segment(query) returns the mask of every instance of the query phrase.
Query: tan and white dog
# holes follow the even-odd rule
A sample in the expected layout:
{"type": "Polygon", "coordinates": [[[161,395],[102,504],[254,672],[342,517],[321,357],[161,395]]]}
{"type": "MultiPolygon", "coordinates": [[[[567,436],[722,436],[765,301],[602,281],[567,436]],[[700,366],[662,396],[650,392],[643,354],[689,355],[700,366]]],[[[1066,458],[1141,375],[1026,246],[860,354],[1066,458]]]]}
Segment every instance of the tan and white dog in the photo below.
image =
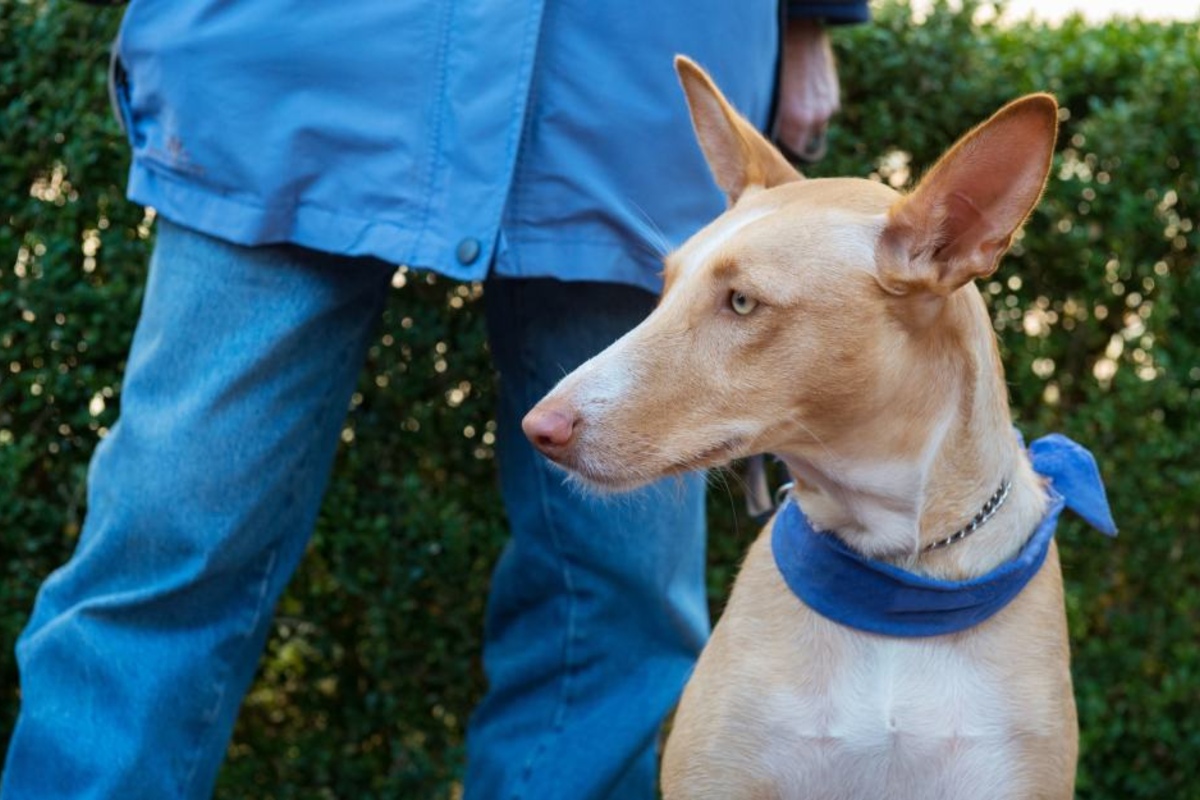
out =
{"type": "MultiPolygon", "coordinates": [[[[907,196],[863,179],[804,179],[729,104],[700,67],[681,57],[676,62],[702,150],[731,207],[667,258],[661,304],[641,325],[567,377],[526,416],[523,429],[541,451],[587,484],[606,490],[628,489],[672,473],[714,467],[748,454],[771,452],[782,458],[796,482],[796,496],[815,529],[832,532],[851,550],[920,574],[954,581],[984,574],[1014,556],[1044,515],[1047,496],[1012,431],[1005,381],[990,319],[973,280],[991,274],[1043,191],[1057,134],[1057,103],[1044,93],[1016,100],[962,138],[907,196]],[[963,526],[983,507],[1001,479],[1011,480],[1010,496],[979,533],[932,552],[924,548],[963,526]]],[[[942,637],[892,638],[841,626],[812,611],[784,585],[765,533],[752,546],[723,615],[684,693],[664,756],[662,787],[667,798],[1021,799],[1073,797],[1077,737],[1060,566],[1053,545],[1040,571],[1010,605],[975,628],[942,637]]]]}

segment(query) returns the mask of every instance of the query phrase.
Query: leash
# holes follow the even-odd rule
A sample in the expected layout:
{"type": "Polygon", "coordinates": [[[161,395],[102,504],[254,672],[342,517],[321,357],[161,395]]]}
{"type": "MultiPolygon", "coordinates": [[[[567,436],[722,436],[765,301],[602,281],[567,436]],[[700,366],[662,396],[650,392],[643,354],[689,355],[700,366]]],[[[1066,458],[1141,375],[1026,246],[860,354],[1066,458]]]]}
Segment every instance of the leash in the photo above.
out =
{"type": "MultiPolygon", "coordinates": [[[[744,497],[747,513],[758,525],[764,525],[776,511],[783,504],[794,484],[790,480],[782,484],[772,492],[770,487],[769,466],[766,455],[758,454],[747,459],[745,464],[744,485],[744,497]]],[[[781,463],[772,457],[771,464],[781,463]]]]}

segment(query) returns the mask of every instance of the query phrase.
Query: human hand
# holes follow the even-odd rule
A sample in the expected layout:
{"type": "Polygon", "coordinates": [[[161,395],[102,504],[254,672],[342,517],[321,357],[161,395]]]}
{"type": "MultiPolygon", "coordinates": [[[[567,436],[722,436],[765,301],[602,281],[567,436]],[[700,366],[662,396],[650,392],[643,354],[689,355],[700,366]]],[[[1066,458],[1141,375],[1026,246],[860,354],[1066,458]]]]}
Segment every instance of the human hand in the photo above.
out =
{"type": "Polygon", "coordinates": [[[776,142],[789,160],[813,163],[821,159],[826,151],[825,131],[829,120],[840,108],[840,91],[835,63],[829,39],[824,27],[819,21],[811,19],[797,19],[789,22],[784,37],[784,47],[776,132],[776,142]]]}

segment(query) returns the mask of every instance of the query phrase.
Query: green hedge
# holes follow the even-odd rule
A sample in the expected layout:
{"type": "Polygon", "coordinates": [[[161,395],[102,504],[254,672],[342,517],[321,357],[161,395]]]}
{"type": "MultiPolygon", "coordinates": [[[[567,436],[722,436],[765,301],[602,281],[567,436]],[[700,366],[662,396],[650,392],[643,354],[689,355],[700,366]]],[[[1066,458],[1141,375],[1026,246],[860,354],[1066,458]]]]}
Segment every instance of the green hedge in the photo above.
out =
{"type": "MultiPolygon", "coordinates": [[[[1200,25],[1134,22],[997,25],[972,1],[962,13],[939,6],[922,22],[900,4],[878,8],[874,24],[837,32],[845,110],[831,136],[831,156],[814,173],[875,175],[899,183],[929,164],[956,136],[1018,93],[1043,89],[1056,93],[1065,110],[1055,178],[1024,236],[986,290],[1004,347],[1016,415],[1028,434],[1060,430],[1090,445],[1102,463],[1122,537],[1111,543],[1071,521],[1060,531],[1082,732],[1080,798],[1200,798],[1200,461],[1195,454],[1200,396],[1200,283],[1196,282],[1200,147],[1200,25]]],[[[220,798],[454,797],[466,720],[482,689],[477,644],[490,566],[505,538],[492,458],[491,373],[484,356],[478,290],[413,274],[393,296],[347,424],[335,477],[308,558],[284,600],[263,667],[242,714],[218,793],[220,798]]],[[[127,153],[109,113],[104,91],[106,48],[120,13],[51,0],[0,0],[0,358],[0,733],[9,731],[19,700],[11,648],[41,580],[70,554],[83,517],[89,451],[117,416],[123,360],[136,317],[151,232],[143,212],[122,200],[127,153]]],[[[755,529],[739,516],[733,481],[715,480],[712,494],[711,591],[717,609],[755,529]]]]}

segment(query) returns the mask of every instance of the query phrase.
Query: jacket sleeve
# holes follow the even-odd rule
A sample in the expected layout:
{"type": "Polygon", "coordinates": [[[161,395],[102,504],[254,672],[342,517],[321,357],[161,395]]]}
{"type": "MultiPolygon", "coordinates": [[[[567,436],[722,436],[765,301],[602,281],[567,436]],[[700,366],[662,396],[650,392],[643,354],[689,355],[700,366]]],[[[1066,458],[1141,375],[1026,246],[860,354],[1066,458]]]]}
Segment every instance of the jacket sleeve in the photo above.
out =
{"type": "Polygon", "coordinates": [[[789,20],[798,19],[819,19],[829,25],[854,24],[869,21],[870,15],[867,0],[787,0],[787,16],[789,20]]]}

